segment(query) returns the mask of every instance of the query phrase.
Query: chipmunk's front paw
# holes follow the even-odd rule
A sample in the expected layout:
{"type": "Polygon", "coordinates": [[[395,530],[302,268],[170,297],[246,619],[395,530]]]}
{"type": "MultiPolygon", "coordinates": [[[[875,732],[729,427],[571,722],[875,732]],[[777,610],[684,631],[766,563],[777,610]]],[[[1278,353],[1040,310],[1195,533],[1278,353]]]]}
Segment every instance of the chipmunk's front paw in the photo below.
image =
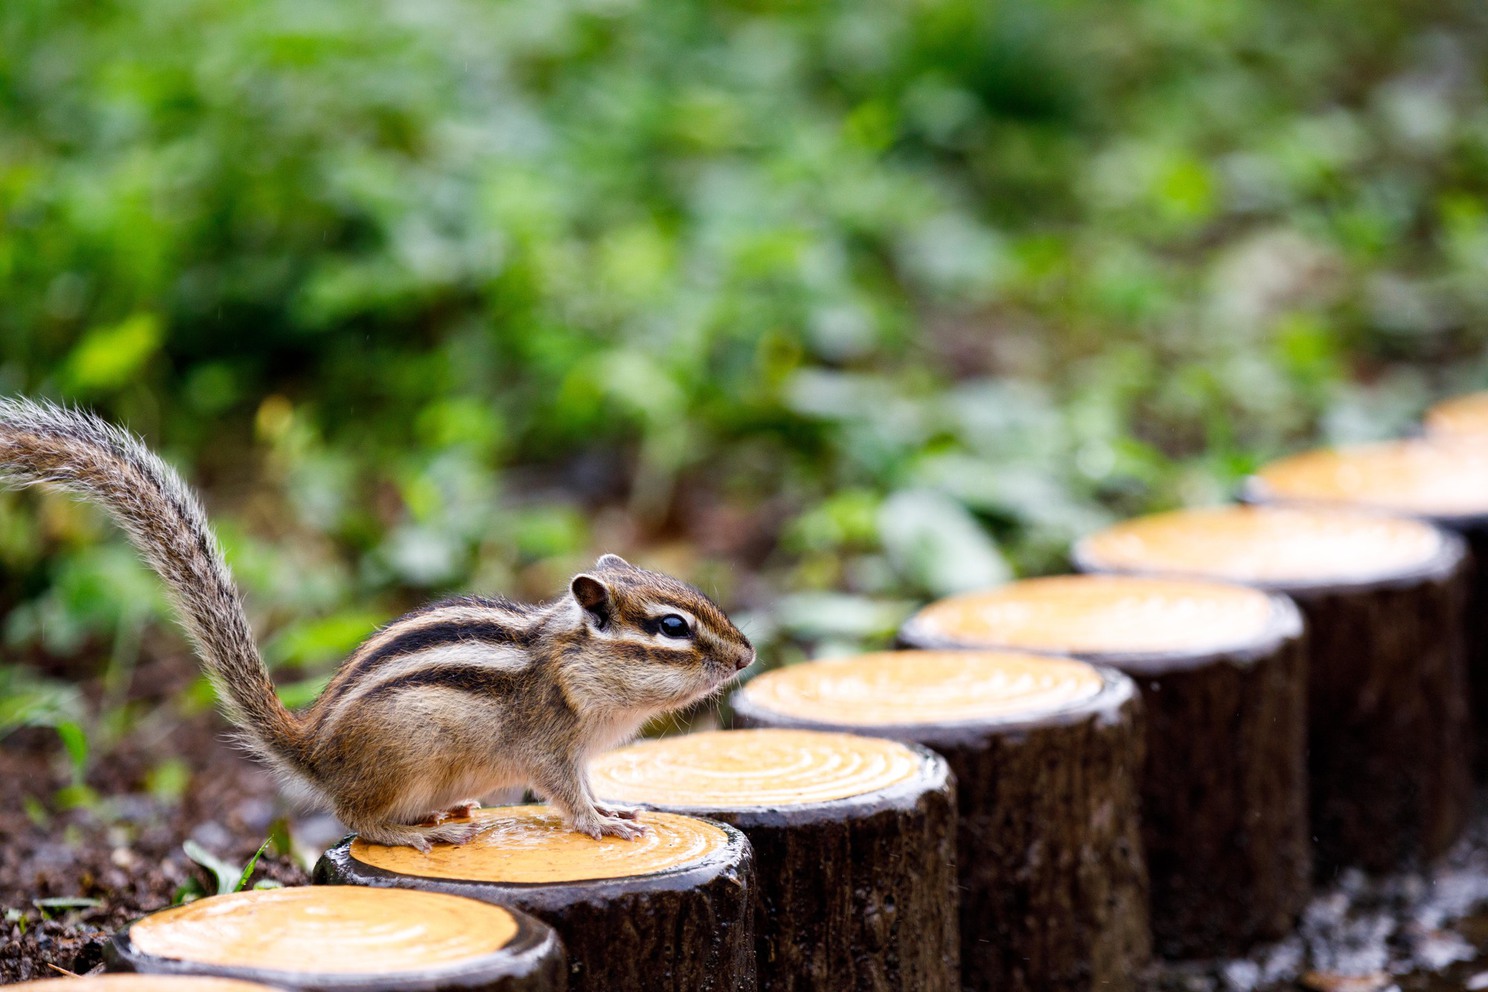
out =
{"type": "Polygon", "coordinates": [[[632,819],[623,819],[619,817],[605,817],[601,819],[601,830],[604,835],[613,836],[628,840],[637,840],[647,832],[646,826],[634,820],[634,811],[631,812],[632,819]]]}
{"type": "Polygon", "coordinates": [[[613,836],[628,840],[636,840],[646,833],[645,825],[633,820],[622,819],[616,816],[603,815],[604,811],[598,810],[595,815],[576,820],[575,829],[597,840],[605,836],[613,836]]]}

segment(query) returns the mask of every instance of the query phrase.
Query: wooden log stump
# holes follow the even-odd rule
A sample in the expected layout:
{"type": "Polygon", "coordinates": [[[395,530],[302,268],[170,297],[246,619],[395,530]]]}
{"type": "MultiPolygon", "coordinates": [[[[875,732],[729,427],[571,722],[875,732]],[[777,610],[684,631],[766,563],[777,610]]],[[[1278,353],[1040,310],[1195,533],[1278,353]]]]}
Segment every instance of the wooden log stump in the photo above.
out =
{"type": "Polygon", "coordinates": [[[1423,424],[1426,434],[1434,439],[1488,441],[1488,390],[1456,397],[1440,402],[1429,409],[1424,417],[1423,424]]]}
{"type": "Polygon", "coordinates": [[[1337,510],[1270,507],[1226,507],[1162,514],[1123,523],[1078,542],[1073,556],[1081,570],[1227,579],[1288,595],[1301,607],[1307,623],[1310,809],[1319,875],[1330,875],[1345,865],[1383,872],[1405,861],[1430,859],[1445,851],[1465,826],[1471,795],[1461,613],[1468,581],[1462,540],[1420,521],[1337,510]]]}
{"type": "Polygon", "coordinates": [[[15,983],[7,987],[10,992],[273,992],[273,987],[248,981],[193,975],[146,975],[117,973],[72,977],[52,978],[15,983]]]}
{"type": "Polygon", "coordinates": [[[641,742],[598,757],[589,765],[594,792],[604,800],[708,817],[734,825],[749,837],[756,859],[756,941],[760,988],[766,992],[806,990],[913,990],[947,992],[959,988],[954,789],[945,759],[921,746],[859,735],[783,729],[708,732],[641,742]]]}
{"type": "Polygon", "coordinates": [[[563,953],[553,929],[523,913],[439,893],[345,888],[302,887],[249,891],[207,898],[147,916],[115,935],[108,948],[109,964],[115,969],[151,975],[205,975],[241,979],[293,990],[354,990],[358,992],[399,992],[413,988],[429,992],[551,992],[565,989],[566,970],[563,953]]]}
{"type": "Polygon", "coordinates": [[[1060,576],[1028,580],[931,604],[905,623],[900,638],[911,647],[996,649],[1067,653],[1124,670],[1141,689],[1147,717],[1147,761],[1142,787],[1143,833],[1151,882],[1152,925],[1156,949],[1168,956],[1236,955],[1255,942],[1287,934],[1307,900],[1310,879],[1305,758],[1306,669],[1300,616],[1289,600],[1235,585],[1084,576],[1060,576]]]}
{"type": "Polygon", "coordinates": [[[1468,599],[1464,613],[1470,732],[1473,737],[1475,765],[1479,778],[1488,778],[1488,444],[1442,443],[1413,440],[1312,451],[1268,464],[1247,481],[1242,495],[1248,503],[1345,507],[1421,518],[1460,535],[1467,543],[1471,560],[1468,599]]]}
{"type": "Polygon", "coordinates": [[[801,664],[759,675],[734,695],[736,720],[746,726],[848,731],[920,743],[942,753],[956,776],[962,984],[967,990],[1135,990],[1150,954],[1145,867],[1140,843],[1137,777],[1143,755],[1139,700],[1128,677],[1079,662],[991,652],[888,652],[801,664]]]}
{"type": "Polygon", "coordinates": [[[565,826],[557,811],[545,806],[506,806],[476,810],[472,815],[490,827],[471,842],[459,846],[437,845],[427,854],[408,847],[386,847],[351,838],[326,853],[314,869],[316,883],[404,888],[461,895],[520,909],[550,924],[562,938],[569,960],[569,988],[575,992],[753,992],[756,988],[753,916],[754,863],[747,839],[733,827],[697,818],[654,812],[640,814],[648,832],[635,842],[609,837],[596,841],[565,826]]]}

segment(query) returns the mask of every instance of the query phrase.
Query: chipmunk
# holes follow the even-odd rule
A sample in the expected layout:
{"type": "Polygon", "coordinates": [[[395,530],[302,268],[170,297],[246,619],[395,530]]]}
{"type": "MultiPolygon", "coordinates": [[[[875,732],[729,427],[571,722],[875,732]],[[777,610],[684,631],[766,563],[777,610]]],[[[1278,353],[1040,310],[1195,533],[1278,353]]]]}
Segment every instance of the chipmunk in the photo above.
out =
{"type": "Polygon", "coordinates": [[[284,707],[263,664],[236,586],[198,500],[179,476],[136,437],[92,415],[24,399],[0,399],[0,478],[19,484],[49,484],[98,503],[121,525],[147,563],[162,577],[228,716],[247,748],[273,768],[292,793],[330,807],[348,827],[369,841],[428,850],[433,842],[465,843],[480,831],[467,814],[494,790],[529,786],[561,811],[572,828],[593,837],[637,838],[645,830],[630,809],[597,805],[587,777],[587,757],[634,735],[649,718],[699,700],[723,687],[756,658],[750,642],[706,595],[687,584],[608,554],[571,580],[567,596],[538,606],[473,596],[443,600],[414,611],[379,629],[347,658],[318,699],[298,715],[284,707]]]}

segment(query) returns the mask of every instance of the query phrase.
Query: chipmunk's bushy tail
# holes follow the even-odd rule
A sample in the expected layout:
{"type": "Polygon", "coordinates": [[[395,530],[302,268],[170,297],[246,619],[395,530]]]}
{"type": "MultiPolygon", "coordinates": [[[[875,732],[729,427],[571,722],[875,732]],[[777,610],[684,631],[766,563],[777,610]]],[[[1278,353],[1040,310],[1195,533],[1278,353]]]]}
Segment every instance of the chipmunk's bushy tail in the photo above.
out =
{"type": "Polygon", "coordinates": [[[281,703],[259,654],[239,593],[197,497],[177,474],[133,435],[88,413],[25,399],[0,397],[0,480],[24,485],[43,484],[63,489],[102,506],[128,534],[137,550],[164,581],[227,714],[253,752],[290,777],[303,779],[308,773],[303,756],[305,735],[300,723],[281,703]]]}

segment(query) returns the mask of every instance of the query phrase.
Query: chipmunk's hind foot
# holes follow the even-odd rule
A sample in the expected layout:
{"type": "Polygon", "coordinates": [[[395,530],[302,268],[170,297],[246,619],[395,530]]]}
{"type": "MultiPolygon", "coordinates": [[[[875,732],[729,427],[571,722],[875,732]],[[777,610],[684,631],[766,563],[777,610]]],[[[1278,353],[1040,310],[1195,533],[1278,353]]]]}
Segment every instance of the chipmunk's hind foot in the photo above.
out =
{"type": "Polygon", "coordinates": [[[398,824],[386,823],[370,825],[358,830],[359,837],[369,842],[390,846],[409,846],[427,854],[437,842],[458,845],[468,843],[490,826],[465,820],[455,821],[425,822],[417,824],[398,824]]]}
{"type": "Polygon", "coordinates": [[[473,799],[467,799],[445,809],[433,812],[416,826],[437,826],[452,820],[462,820],[469,819],[474,811],[482,808],[481,801],[473,799]]]}

